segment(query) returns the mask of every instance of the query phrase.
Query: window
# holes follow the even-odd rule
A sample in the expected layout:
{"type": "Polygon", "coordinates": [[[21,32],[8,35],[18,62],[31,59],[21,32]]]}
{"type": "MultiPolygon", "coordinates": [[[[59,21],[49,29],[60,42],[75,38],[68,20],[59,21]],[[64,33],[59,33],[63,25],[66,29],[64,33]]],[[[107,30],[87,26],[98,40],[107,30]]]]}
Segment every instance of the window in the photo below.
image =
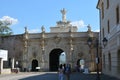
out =
{"type": "Polygon", "coordinates": [[[109,52],[108,56],[108,60],[109,62],[108,61],[109,65],[109,69],[111,72],[111,54],[109,52]]]}
{"type": "Polygon", "coordinates": [[[120,72],[120,50],[118,50],[117,57],[117,70],[119,74],[120,72]]]}
{"type": "Polygon", "coordinates": [[[105,68],[106,63],[105,62],[105,55],[103,55],[103,67],[105,68]]]}
{"type": "Polygon", "coordinates": [[[8,66],[11,67],[11,58],[8,58],[8,66]]]}
{"type": "Polygon", "coordinates": [[[104,3],[102,3],[102,20],[104,17],[104,3]]]}
{"type": "Polygon", "coordinates": [[[107,0],[107,7],[106,7],[108,10],[109,6],[109,0],[107,0]]]}
{"type": "Polygon", "coordinates": [[[119,6],[117,6],[116,11],[116,24],[119,24],[119,6]]]}
{"type": "Polygon", "coordinates": [[[109,19],[107,23],[108,29],[108,33],[110,33],[110,28],[109,19]]]}
{"type": "Polygon", "coordinates": [[[104,27],[102,30],[102,35],[104,39],[104,27]]]}

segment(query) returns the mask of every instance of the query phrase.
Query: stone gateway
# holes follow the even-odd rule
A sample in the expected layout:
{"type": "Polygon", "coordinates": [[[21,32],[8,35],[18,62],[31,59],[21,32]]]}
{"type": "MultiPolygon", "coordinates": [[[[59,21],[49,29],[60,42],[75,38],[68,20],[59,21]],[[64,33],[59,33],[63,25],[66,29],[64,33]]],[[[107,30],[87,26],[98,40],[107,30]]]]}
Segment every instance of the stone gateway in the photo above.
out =
{"type": "Polygon", "coordinates": [[[68,63],[70,64],[72,69],[74,70],[76,65],[80,65],[80,60],[83,59],[84,61],[84,67],[87,67],[90,71],[94,71],[96,70],[95,59],[96,49],[95,47],[89,48],[87,41],[89,37],[92,37],[94,43],[97,37],[98,38],[100,33],[91,31],[90,27],[89,25],[88,31],[84,32],[77,32],[77,26],[72,26],[72,25],[69,20],[68,22],[66,19],[66,11],[64,8],[62,11],[61,9],[62,17],[62,21],[58,21],[56,26],[49,28],[52,30],[49,32],[45,32],[45,28],[43,25],[41,28],[41,33],[29,33],[27,29],[27,27],[25,27],[25,33],[23,34],[0,37],[0,48],[3,49],[8,50],[8,61],[4,62],[4,67],[12,67],[10,66],[14,65],[14,67],[19,67],[21,71],[27,71],[25,70],[36,71],[40,70],[43,71],[57,71],[60,63],[60,54],[64,52],[66,56],[65,62],[63,63],[68,63]],[[14,59],[14,63],[13,65],[13,60],[11,59],[14,59]],[[16,65],[15,62],[18,62],[16,65]]]}

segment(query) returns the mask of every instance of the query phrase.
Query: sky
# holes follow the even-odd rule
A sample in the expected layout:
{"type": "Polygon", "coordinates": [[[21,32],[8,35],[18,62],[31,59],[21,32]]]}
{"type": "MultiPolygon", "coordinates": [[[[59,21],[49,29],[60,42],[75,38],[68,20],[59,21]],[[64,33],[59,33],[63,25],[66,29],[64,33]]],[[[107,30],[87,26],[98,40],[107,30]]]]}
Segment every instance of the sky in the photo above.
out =
{"type": "Polygon", "coordinates": [[[24,27],[27,27],[30,34],[31,33],[40,33],[41,31],[41,27],[44,26],[46,32],[50,32],[50,27],[52,27],[56,26],[56,22],[62,20],[62,15],[60,11],[61,10],[64,8],[65,8],[67,12],[66,15],[66,19],[72,22],[70,23],[78,27],[78,32],[82,32],[87,31],[87,25],[90,24],[92,31],[99,31],[99,12],[96,6],[98,2],[98,0],[1,0],[0,3],[0,19],[1,21],[5,21],[6,20],[11,22],[11,25],[9,26],[12,30],[14,34],[23,34],[24,32],[24,27]]]}

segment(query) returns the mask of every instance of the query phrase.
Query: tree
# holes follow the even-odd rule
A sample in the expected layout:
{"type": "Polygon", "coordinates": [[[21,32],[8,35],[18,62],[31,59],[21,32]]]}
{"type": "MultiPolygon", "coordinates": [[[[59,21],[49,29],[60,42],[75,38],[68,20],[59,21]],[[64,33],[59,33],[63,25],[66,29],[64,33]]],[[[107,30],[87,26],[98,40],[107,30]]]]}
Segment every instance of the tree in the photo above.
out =
{"type": "Polygon", "coordinates": [[[7,36],[12,34],[13,33],[11,28],[9,26],[12,24],[10,22],[6,21],[0,21],[0,36],[7,36]]]}

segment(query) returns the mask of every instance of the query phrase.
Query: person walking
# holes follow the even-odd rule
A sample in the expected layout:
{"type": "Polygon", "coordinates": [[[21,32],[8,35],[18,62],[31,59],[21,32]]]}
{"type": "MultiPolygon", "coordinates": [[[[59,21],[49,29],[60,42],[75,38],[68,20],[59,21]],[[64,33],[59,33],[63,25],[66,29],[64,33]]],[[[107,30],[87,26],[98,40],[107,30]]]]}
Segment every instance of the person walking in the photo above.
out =
{"type": "Polygon", "coordinates": [[[60,63],[58,71],[59,75],[59,80],[63,80],[64,76],[64,71],[62,63],[61,65],[60,63]]]}
{"type": "Polygon", "coordinates": [[[66,80],[70,80],[71,67],[70,64],[66,64],[65,71],[66,76],[66,80]]]}

